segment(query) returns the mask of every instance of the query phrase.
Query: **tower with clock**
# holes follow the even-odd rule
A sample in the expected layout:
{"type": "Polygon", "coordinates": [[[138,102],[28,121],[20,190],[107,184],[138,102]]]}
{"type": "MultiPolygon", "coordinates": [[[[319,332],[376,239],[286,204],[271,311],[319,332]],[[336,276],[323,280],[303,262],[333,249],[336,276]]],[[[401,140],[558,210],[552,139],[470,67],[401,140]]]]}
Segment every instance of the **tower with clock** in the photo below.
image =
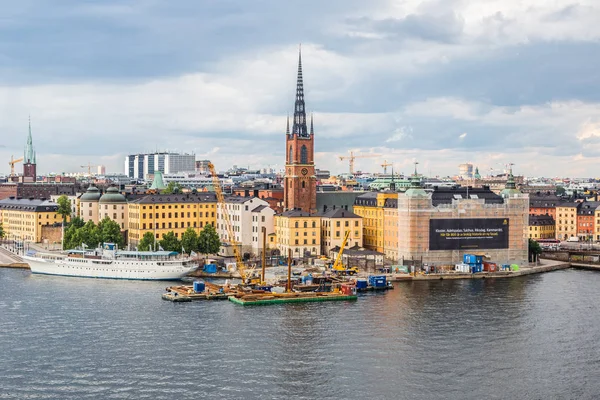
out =
{"type": "Polygon", "coordinates": [[[310,123],[310,132],[308,132],[304,96],[301,56],[300,52],[299,57],[297,85],[293,124],[291,131],[289,117],[287,121],[286,138],[286,160],[284,185],[284,210],[299,210],[310,213],[316,213],[316,179],[314,161],[314,132],[312,115],[310,123]]]}

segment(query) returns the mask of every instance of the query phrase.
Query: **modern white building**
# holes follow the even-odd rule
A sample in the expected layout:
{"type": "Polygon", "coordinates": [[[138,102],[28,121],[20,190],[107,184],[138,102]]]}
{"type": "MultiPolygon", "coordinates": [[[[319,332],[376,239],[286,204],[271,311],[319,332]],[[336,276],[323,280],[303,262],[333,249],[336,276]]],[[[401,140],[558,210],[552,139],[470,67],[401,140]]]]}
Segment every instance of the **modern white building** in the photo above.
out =
{"type": "Polygon", "coordinates": [[[262,230],[265,228],[267,236],[274,232],[274,217],[275,211],[271,209],[266,201],[255,197],[249,197],[231,196],[225,198],[225,210],[222,205],[217,203],[216,229],[221,239],[226,242],[230,242],[227,226],[224,214],[224,211],[228,213],[231,223],[234,237],[232,238],[236,243],[241,244],[242,253],[250,253],[259,255],[262,250],[262,230]]]}
{"type": "Polygon", "coordinates": [[[147,176],[152,174],[156,171],[160,171],[164,174],[183,172],[191,172],[195,171],[195,154],[185,154],[161,152],[162,153],[140,154],[129,155],[125,157],[124,168],[125,174],[134,179],[146,179],[147,176]]]}

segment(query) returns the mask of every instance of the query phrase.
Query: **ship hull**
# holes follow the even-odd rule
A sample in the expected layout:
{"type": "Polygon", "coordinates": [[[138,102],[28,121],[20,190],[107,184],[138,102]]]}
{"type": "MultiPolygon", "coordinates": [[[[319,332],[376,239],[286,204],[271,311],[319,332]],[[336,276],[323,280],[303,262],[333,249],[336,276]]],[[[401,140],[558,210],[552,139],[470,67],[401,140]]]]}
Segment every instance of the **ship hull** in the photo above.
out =
{"type": "Polygon", "coordinates": [[[175,262],[133,261],[111,261],[85,260],[86,259],[72,261],[64,260],[46,260],[33,257],[23,256],[24,262],[28,263],[33,274],[39,274],[74,277],[110,279],[141,280],[178,280],[185,276],[197,268],[175,262]]]}

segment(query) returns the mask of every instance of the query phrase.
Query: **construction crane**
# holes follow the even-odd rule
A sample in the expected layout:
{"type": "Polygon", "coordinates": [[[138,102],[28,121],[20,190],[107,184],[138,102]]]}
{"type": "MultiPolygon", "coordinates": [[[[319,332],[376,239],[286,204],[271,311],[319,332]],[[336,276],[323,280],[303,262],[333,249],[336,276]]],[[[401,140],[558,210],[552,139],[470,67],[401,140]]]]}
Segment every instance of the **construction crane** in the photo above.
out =
{"type": "Polygon", "coordinates": [[[393,166],[393,163],[388,163],[387,160],[384,160],[384,163],[380,165],[382,166],[384,170],[384,174],[387,174],[387,167],[389,166],[393,166]]]}
{"type": "Polygon", "coordinates": [[[89,176],[93,175],[91,173],[91,168],[95,168],[99,166],[95,165],[92,165],[91,163],[88,163],[88,165],[82,165],[79,167],[83,168],[87,168],[88,170],[88,176],[89,176]]]}
{"type": "Polygon", "coordinates": [[[209,161],[208,167],[212,177],[212,180],[218,203],[221,207],[224,220],[228,236],[228,242],[232,245],[236,261],[237,269],[242,279],[243,284],[257,283],[251,280],[252,274],[252,270],[248,271],[242,257],[241,251],[235,238],[230,216],[227,209],[220,181],[213,164],[209,161]]]}
{"type": "Polygon", "coordinates": [[[332,267],[332,271],[336,273],[343,273],[349,275],[354,275],[359,272],[357,267],[345,268],[342,262],[342,255],[348,240],[351,231],[347,231],[339,251],[336,257],[336,259],[332,267]]]}
{"type": "Polygon", "coordinates": [[[9,163],[11,169],[10,174],[11,178],[13,176],[15,176],[14,168],[15,164],[16,164],[23,161],[24,159],[23,157],[16,159],[12,158],[14,157],[12,155],[9,163]]]}
{"type": "Polygon", "coordinates": [[[354,165],[355,159],[359,158],[380,157],[380,155],[378,154],[355,155],[353,151],[350,151],[350,155],[348,156],[338,156],[341,161],[348,159],[349,161],[349,170],[350,174],[354,175],[354,165]]]}

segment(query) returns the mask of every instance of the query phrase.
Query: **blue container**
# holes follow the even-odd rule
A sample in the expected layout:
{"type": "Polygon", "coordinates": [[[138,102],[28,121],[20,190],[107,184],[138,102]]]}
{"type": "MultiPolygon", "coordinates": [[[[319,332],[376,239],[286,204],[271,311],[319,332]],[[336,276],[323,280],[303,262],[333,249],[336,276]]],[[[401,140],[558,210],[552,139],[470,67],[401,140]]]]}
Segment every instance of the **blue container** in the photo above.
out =
{"type": "Polygon", "coordinates": [[[356,284],[357,289],[366,289],[368,285],[368,283],[367,279],[357,279],[356,284]]]}
{"type": "Polygon", "coordinates": [[[503,264],[502,266],[502,270],[510,270],[510,265],[508,264],[503,264]]]}
{"type": "Polygon", "coordinates": [[[217,271],[217,265],[215,264],[207,264],[203,266],[203,271],[207,273],[216,273],[217,271]]]}
{"type": "Polygon", "coordinates": [[[463,262],[467,264],[475,264],[477,263],[476,256],[471,254],[464,254],[463,257],[463,262]]]}
{"type": "Polygon", "coordinates": [[[204,292],[205,288],[205,282],[203,281],[194,281],[193,284],[193,289],[196,293],[200,293],[204,292]]]}
{"type": "Polygon", "coordinates": [[[384,276],[377,276],[371,275],[373,276],[369,276],[369,284],[374,287],[385,287],[386,285],[386,277],[384,276]]]}

